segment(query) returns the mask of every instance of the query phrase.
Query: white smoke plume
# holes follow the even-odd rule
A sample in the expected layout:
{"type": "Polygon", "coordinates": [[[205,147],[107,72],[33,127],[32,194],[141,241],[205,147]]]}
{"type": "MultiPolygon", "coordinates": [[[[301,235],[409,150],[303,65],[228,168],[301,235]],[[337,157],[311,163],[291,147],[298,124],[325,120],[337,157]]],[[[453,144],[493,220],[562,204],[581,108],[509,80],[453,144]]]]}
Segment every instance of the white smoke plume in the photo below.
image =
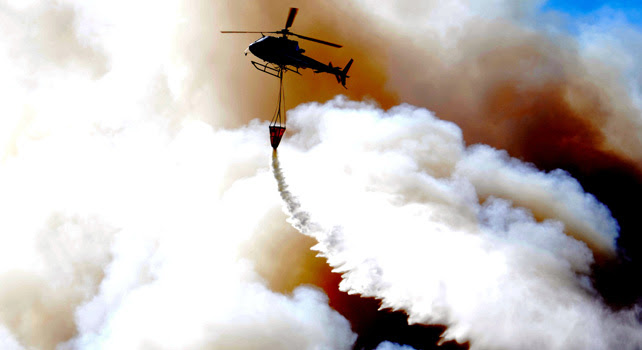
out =
{"type": "Polygon", "coordinates": [[[296,132],[283,149],[285,163],[297,165],[288,169],[290,193],[276,156],[273,161],[275,177],[294,226],[304,233],[313,235],[320,243],[315,247],[344,278],[339,288],[347,292],[380,299],[383,307],[407,312],[411,323],[448,325],[444,338],[468,343],[475,349],[509,348],[514,349],[583,349],[636,348],[642,345],[642,327],[635,317],[637,310],[609,311],[594,291],[588,276],[595,254],[613,251],[618,228],[607,208],[583,191],[576,181],[561,171],[545,173],[486,146],[465,147],[457,126],[439,120],[426,110],[406,105],[385,112],[367,103],[358,103],[339,98],[324,105],[314,104],[300,106],[289,115],[296,132]],[[297,193],[306,210],[292,193],[297,193]]]}
{"type": "Polygon", "coordinates": [[[151,124],[117,137],[95,134],[89,139],[73,134],[64,140],[37,141],[18,159],[5,162],[2,167],[3,212],[13,214],[2,220],[0,240],[3,258],[0,273],[0,321],[3,326],[1,345],[20,344],[23,348],[62,349],[137,349],[222,348],[349,349],[355,338],[346,319],[330,308],[323,293],[313,287],[299,287],[290,296],[272,292],[255,272],[252,263],[241,256],[241,246],[255,234],[260,221],[280,204],[267,168],[269,154],[263,140],[266,125],[256,123],[248,129],[214,132],[209,126],[196,122],[185,125],[173,139],[158,139],[144,132],[151,124]],[[239,150],[232,160],[211,150],[235,145],[239,150]],[[247,176],[230,175],[239,167],[253,168],[247,176]],[[83,144],[83,149],[68,149],[69,144],[83,144]],[[56,159],[53,165],[44,159],[56,159]]]}

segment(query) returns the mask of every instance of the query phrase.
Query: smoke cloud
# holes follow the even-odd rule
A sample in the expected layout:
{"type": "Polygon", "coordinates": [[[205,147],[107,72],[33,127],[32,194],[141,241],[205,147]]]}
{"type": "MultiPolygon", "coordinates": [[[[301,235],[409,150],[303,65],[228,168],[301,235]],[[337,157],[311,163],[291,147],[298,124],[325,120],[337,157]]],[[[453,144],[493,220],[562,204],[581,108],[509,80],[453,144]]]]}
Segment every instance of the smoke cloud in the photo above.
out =
{"type": "Polygon", "coordinates": [[[444,339],[470,343],[471,348],[637,348],[642,341],[636,310],[610,311],[598,296],[589,279],[594,253],[613,251],[618,228],[607,208],[581,189],[577,181],[561,171],[544,173],[487,146],[465,147],[459,130],[455,125],[437,119],[428,111],[405,105],[384,112],[371,105],[337,99],[324,105],[314,104],[300,106],[292,111],[290,122],[297,131],[282,152],[295,167],[286,171],[293,180],[286,183],[277,158],[273,162],[275,176],[294,227],[316,238],[319,243],[315,247],[343,277],[340,290],[382,300],[382,307],[407,312],[411,323],[448,324],[444,339]],[[318,168],[323,169],[325,187],[315,186],[318,168]],[[554,196],[553,188],[564,189],[564,199],[554,196]],[[559,207],[549,213],[541,208],[559,207]],[[302,193],[298,198],[291,193],[302,193]]]}
{"type": "MultiPolygon", "coordinates": [[[[66,0],[56,2],[0,0],[0,90],[2,97],[0,127],[0,343],[2,349],[85,349],[89,348],[180,349],[184,348],[401,349],[432,347],[439,335],[474,348],[640,348],[639,300],[642,290],[633,284],[641,275],[638,212],[623,198],[638,197],[642,188],[639,31],[605,9],[593,19],[582,19],[572,35],[564,29],[570,20],[555,12],[541,10],[542,2],[412,1],[305,1],[281,5],[265,1],[93,2],[66,0]],[[331,76],[304,71],[285,80],[288,115],[288,132],[272,164],[279,182],[272,177],[266,123],[275,107],[277,80],[254,71],[242,52],[256,35],[220,35],[219,30],[281,30],[289,5],[301,8],[292,31],[345,45],[339,50],[301,41],[308,55],[341,67],[354,57],[346,91],[331,76]]],[[[444,348],[459,348],[455,342],[444,342],[444,348]]]]}
{"type": "Polygon", "coordinates": [[[254,162],[257,154],[265,161],[269,156],[259,136],[265,125],[256,124],[248,130],[213,132],[209,126],[196,123],[185,126],[171,141],[145,138],[146,126],[128,136],[120,134],[117,142],[109,135],[95,135],[90,139],[43,140],[33,144],[30,154],[22,156],[20,163],[9,161],[3,165],[3,193],[16,193],[3,199],[3,207],[18,214],[11,220],[3,220],[2,233],[3,261],[0,318],[5,329],[3,344],[18,343],[25,347],[82,349],[89,348],[248,348],[328,348],[349,349],[355,338],[348,321],[328,306],[327,297],[315,287],[300,287],[287,295],[272,292],[255,272],[251,263],[240,256],[242,244],[252,237],[261,219],[280,205],[266,169],[268,162],[254,162]],[[249,177],[238,176],[225,188],[220,188],[235,166],[212,154],[211,149],[229,146],[235,142],[240,146],[236,162],[255,169],[249,177]],[[15,178],[50,173],[48,178],[36,177],[39,181],[10,181],[15,178]],[[42,207],[41,213],[29,202],[33,192],[42,207]],[[66,147],[69,143],[85,145],[84,149],[71,152],[66,147]],[[55,168],[41,159],[56,158],[55,168]],[[101,156],[96,149],[101,147],[107,152],[101,156]],[[56,215],[55,210],[74,213],[56,215]],[[12,199],[25,202],[11,203],[12,199]]]}

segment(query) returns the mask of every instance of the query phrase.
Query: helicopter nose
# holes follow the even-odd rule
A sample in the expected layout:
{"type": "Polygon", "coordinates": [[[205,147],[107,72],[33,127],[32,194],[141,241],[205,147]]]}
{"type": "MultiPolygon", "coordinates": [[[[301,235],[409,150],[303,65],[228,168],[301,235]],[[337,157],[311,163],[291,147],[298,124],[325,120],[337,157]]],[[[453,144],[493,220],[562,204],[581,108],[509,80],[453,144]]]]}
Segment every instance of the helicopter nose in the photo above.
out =
{"type": "Polygon", "coordinates": [[[249,49],[249,45],[244,51],[244,55],[247,56],[249,49]]]}
{"type": "Polygon", "coordinates": [[[270,37],[262,37],[249,45],[248,49],[250,53],[251,53],[257,57],[262,58],[268,52],[270,47],[268,43],[270,37]]]}
{"type": "Polygon", "coordinates": [[[260,53],[262,46],[260,43],[255,42],[251,44],[248,47],[246,51],[246,56],[248,52],[250,52],[256,56],[258,57],[257,53],[260,53]]]}

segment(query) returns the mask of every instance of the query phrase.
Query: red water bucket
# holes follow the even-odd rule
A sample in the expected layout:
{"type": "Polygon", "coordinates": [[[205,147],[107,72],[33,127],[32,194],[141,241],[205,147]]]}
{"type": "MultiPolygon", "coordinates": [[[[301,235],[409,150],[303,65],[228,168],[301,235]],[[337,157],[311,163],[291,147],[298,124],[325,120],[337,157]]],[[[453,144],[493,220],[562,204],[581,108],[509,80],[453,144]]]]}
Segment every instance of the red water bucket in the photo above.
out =
{"type": "Polygon", "coordinates": [[[272,148],[276,150],[286,129],[285,127],[279,126],[269,126],[270,138],[270,140],[272,148]]]}

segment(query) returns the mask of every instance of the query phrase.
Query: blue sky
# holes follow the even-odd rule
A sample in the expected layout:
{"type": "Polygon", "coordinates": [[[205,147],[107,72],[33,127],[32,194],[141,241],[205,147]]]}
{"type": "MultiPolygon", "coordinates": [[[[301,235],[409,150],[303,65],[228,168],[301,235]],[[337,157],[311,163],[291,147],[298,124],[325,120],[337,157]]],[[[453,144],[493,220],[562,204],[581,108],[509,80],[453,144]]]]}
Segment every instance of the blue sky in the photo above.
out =
{"type": "Polygon", "coordinates": [[[642,0],[612,0],[608,1],[592,0],[550,0],[543,6],[543,10],[554,10],[566,13],[574,17],[580,17],[589,16],[598,12],[614,10],[625,16],[629,22],[642,27],[642,0]]]}

